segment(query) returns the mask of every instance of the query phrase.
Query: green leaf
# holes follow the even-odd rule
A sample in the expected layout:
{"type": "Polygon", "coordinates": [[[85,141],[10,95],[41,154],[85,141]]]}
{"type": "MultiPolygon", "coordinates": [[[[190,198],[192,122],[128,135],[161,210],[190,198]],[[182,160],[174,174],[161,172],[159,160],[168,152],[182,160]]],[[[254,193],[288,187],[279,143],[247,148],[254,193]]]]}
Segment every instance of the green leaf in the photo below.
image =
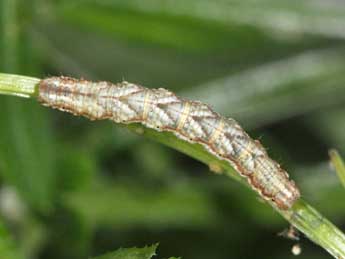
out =
{"type": "Polygon", "coordinates": [[[51,129],[48,123],[46,115],[40,107],[36,104],[30,103],[12,98],[7,98],[1,97],[0,110],[1,108],[0,119],[0,175],[10,184],[16,187],[16,188],[23,198],[35,208],[43,211],[49,209],[55,190],[55,172],[54,139],[51,134],[51,129]]]}
{"type": "MultiPolygon", "coordinates": [[[[55,180],[54,161],[54,147],[53,140],[47,118],[42,108],[35,103],[24,102],[14,98],[1,97],[0,102],[0,176],[8,183],[16,187],[18,191],[27,202],[36,209],[42,211],[46,211],[51,205],[54,189],[55,180]]],[[[29,22],[20,23],[23,15],[20,11],[21,7],[21,1],[5,0],[7,1],[0,1],[0,32],[2,36],[0,39],[0,70],[5,71],[18,72],[24,69],[26,61],[33,68],[32,59],[28,56],[22,57],[21,49],[26,49],[25,27],[29,22]]]]}
{"type": "Polygon", "coordinates": [[[156,255],[156,250],[159,244],[155,244],[151,246],[146,246],[142,248],[121,248],[114,252],[108,253],[104,255],[93,258],[94,259],[149,259],[156,255]]]}
{"type": "Polygon", "coordinates": [[[78,6],[72,5],[72,8],[62,8],[61,15],[65,21],[77,25],[82,28],[89,30],[95,30],[114,37],[115,39],[122,38],[129,41],[136,41],[147,44],[157,44],[163,46],[172,47],[184,50],[201,51],[206,51],[219,48],[224,49],[228,48],[230,37],[225,28],[221,26],[212,26],[203,22],[192,19],[169,17],[168,16],[147,14],[119,8],[113,8],[82,4],[84,5],[78,6]],[[203,44],[198,43],[203,42],[203,44]]]}
{"type": "Polygon", "coordinates": [[[260,127],[262,125],[323,108],[344,101],[345,87],[344,67],[345,63],[341,57],[345,50],[341,48],[306,51],[297,55],[264,64],[205,83],[182,93],[183,96],[192,97],[207,103],[211,104],[214,109],[223,114],[232,114],[230,116],[238,119],[248,127],[260,127]]]}
{"type": "Polygon", "coordinates": [[[149,0],[129,0],[125,1],[121,0],[105,1],[86,0],[82,3],[90,2],[109,7],[123,7],[130,8],[148,13],[162,13],[170,15],[175,15],[195,17],[218,22],[226,25],[243,24],[257,27],[273,35],[282,34],[293,37],[299,36],[303,34],[332,38],[337,38],[344,39],[345,34],[341,26],[344,22],[344,9],[342,3],[334,1],[324,1],[322,5],[317,1],[300,1],[296,0],[284,1],[274,1],[270,0],[256,1],[226,0],[211,1],[207,0],[191,0],[187,1],[181,0],[167,0],[163,1],[149,0]]]}
{"type": "Polygon", "coordinates": [[[118,228],[123,228],[143,225],[152,228],[159,228],[164,226],[175,227],[187,227],[197,229],[216,226],[221,221],[221,217],[217,212],[210,198],[201,190],[190,185],[185,185],[181,184],[177,186],[163,187],[153,190],[138,184],[129,184],[124,181],[118,181],[112,184],[106,184],[96,178],[93,181],[91,188],[81,190],[66,197],[68,204],[84,217],[85,221],[94,226],[101,225],[115,226],[118,228]],[[114,207],[119,209],[109,209],[114,207]]]}
{"type": "Polygon", "coordinates": [[[18,259],[23,258],[19,253],[16,246],[14,241],[8,232],[4,225],[2,221],[0,219],[0,258],[13,259],[18,259]]]}

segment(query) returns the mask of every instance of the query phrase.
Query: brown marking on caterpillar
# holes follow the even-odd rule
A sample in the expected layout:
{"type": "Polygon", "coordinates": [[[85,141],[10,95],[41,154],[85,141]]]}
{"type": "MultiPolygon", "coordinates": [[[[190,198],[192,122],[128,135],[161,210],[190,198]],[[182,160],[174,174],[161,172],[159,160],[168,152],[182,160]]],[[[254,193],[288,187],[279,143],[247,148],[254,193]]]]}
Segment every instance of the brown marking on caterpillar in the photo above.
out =
{"type": "Polygon", "coordinates": [[[169,131],[173,133],[179,138],[186,141],[203,145],[207,151],[232,165],[240,175],[246,178],[251,187],[259,193],[264,199],[272,201],[280,209],[289,209],[300,196],[300,192],[293,181],[289,179],[287,172],[281,168],[278,163],[269,158],[259,141],[251,139],[235,120],[222,117],[208,106],[200,102],[187,100],[178,97],[173,93],[164,89],[150,89],[126,82],[115,84],[104,82],[97,83],[65,77],[53,77],[42,80],[39,85],[38,99],[43,105],[86,117],[93,120],[110,119],[119,123],[129,123],[138,122],[147,127],[160,131],[169,131]]]}

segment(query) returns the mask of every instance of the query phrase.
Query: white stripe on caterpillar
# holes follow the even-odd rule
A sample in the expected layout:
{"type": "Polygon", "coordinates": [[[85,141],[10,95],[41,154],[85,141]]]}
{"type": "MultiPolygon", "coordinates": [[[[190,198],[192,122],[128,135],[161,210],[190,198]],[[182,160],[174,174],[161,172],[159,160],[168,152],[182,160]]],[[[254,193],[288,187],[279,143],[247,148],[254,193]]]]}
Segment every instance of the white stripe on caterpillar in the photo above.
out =
{"type": "Polygon", "coordinates": [[[129,123],[138,122],[148,127],[161,131],[169,131],[174,133],[178,138],[203,145],[208,151],[223,160],[227,161],[238,171],[240,175],[246,178],[251,187],[259,193],[264,199],[273,201],[277,207],[284,210],[289,209],[300,196],[300,192],[293,181],[289,180],[289,176],[276,162],[269,158],[265,150],[257,140],[252,140],[235,120],[222,117],[208,106],[199,102],[186,100],[178,97],[173,93],[164,89],[150,89],[126,82],[115,84],[104,82],[92,82],[65,77],[53,77],[42,80],[39,85],[38,99],[43,105],[86,117],[92,120],[109,119],[119,123],[129,123]]]}

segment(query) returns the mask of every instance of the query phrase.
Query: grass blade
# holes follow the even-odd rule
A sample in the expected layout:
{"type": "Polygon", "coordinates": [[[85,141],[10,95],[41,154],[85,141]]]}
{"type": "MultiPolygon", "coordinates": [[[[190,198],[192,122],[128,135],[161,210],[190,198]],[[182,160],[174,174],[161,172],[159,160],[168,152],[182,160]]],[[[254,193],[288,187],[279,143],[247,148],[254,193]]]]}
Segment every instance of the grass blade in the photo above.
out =
{"type": "Polygon", "coordinates": [[[341,157],[337,151],[338,150],[333,149],[329,151],[329,155],[331,160],[332,165],[333,165],[336,172],[340,181],[344,188],[345,188],[345,165],[342,158],[341,157]]]}

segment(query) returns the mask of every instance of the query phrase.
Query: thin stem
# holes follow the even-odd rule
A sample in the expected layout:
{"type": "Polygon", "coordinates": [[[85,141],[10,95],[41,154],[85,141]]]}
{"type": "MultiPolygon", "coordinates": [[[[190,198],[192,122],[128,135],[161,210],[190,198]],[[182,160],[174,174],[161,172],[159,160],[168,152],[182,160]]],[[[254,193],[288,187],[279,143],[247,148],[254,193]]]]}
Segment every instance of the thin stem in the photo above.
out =
{"type": "Polygon", "coordinates": [[[345,187],[345,166],[343,161],[337,150],[332,149],[332,150],[329,151],[329,155],[331,160],[332,165],[333,165],[335,170],[342,185],[345,187]]]}
{"type": "MultiPolygon", "coordinates": [[[[345,235],[335,226],[325,218],[305,201],[301,199],[295,203],[293,207],[288,210],[282,210],[276,207],[273,202],[267,202],[289,222],[307,236],[311,240],[325,249],[336,258],[345,258],[345,235]]],[[[138,134],[159,142],[182,152],[206,164],[217,173],[223,172],[224,174],[237,180],[249,187],[248,183],[236,173],[229,163],[221,160],[209,153],[200,144],[192,144],[177,138],[176,136],[168,132],[159,132],[145,127],[140,124],[123,125],[123,126],[138,134]]],[[[40,79],[12,75],[0,74],[0,92],[19,96],[32,97],[36,96],[36,86],[40,79]]]]}
{"type": "Polygon", "coordinates": [[[0,94],[11,95],[22,97],[26,97],[27,98],[35,96],[36,92],[36,87],[40,80],[41,79],[31,77],[0,73],[0,94]]]}
{"type": "MultiPolygon", "coordinates": [[[[311,240],[325,249],[336,258],[345,258],[345,235],[334,225],[324,217],[315,209],[302,199],[299,199],[290,210],[282,210],[278,208],[271,202],[268,203],[292,225],[307,236],[311,240]]],[[[215,165],[218,168],[217,173],[222,172],[226,175],[239,181],[248,187],[249,187],[248,183],[241,177],[237,173],[227,162],[221,160],[209,153],[199,144],[192,144],[179,139],[170,133],[163,132],[159,132],[146,128],[139,124],[133,124],[129,125],[123,126],[138,134],[159,142],[182,152],[206,164],[211,168],[215,165]]]]}
{"type": "Polygon", "coordinates": [[[314,208],[302,199],[299,199],[289,211],[278,211],[282,216],[303,233],[311,240],[322,247],[326,250],[332,255],[336,258],[345,258],[345,237],[344,233],[340,231],[337,227],[324,217],[314,208]]]}

